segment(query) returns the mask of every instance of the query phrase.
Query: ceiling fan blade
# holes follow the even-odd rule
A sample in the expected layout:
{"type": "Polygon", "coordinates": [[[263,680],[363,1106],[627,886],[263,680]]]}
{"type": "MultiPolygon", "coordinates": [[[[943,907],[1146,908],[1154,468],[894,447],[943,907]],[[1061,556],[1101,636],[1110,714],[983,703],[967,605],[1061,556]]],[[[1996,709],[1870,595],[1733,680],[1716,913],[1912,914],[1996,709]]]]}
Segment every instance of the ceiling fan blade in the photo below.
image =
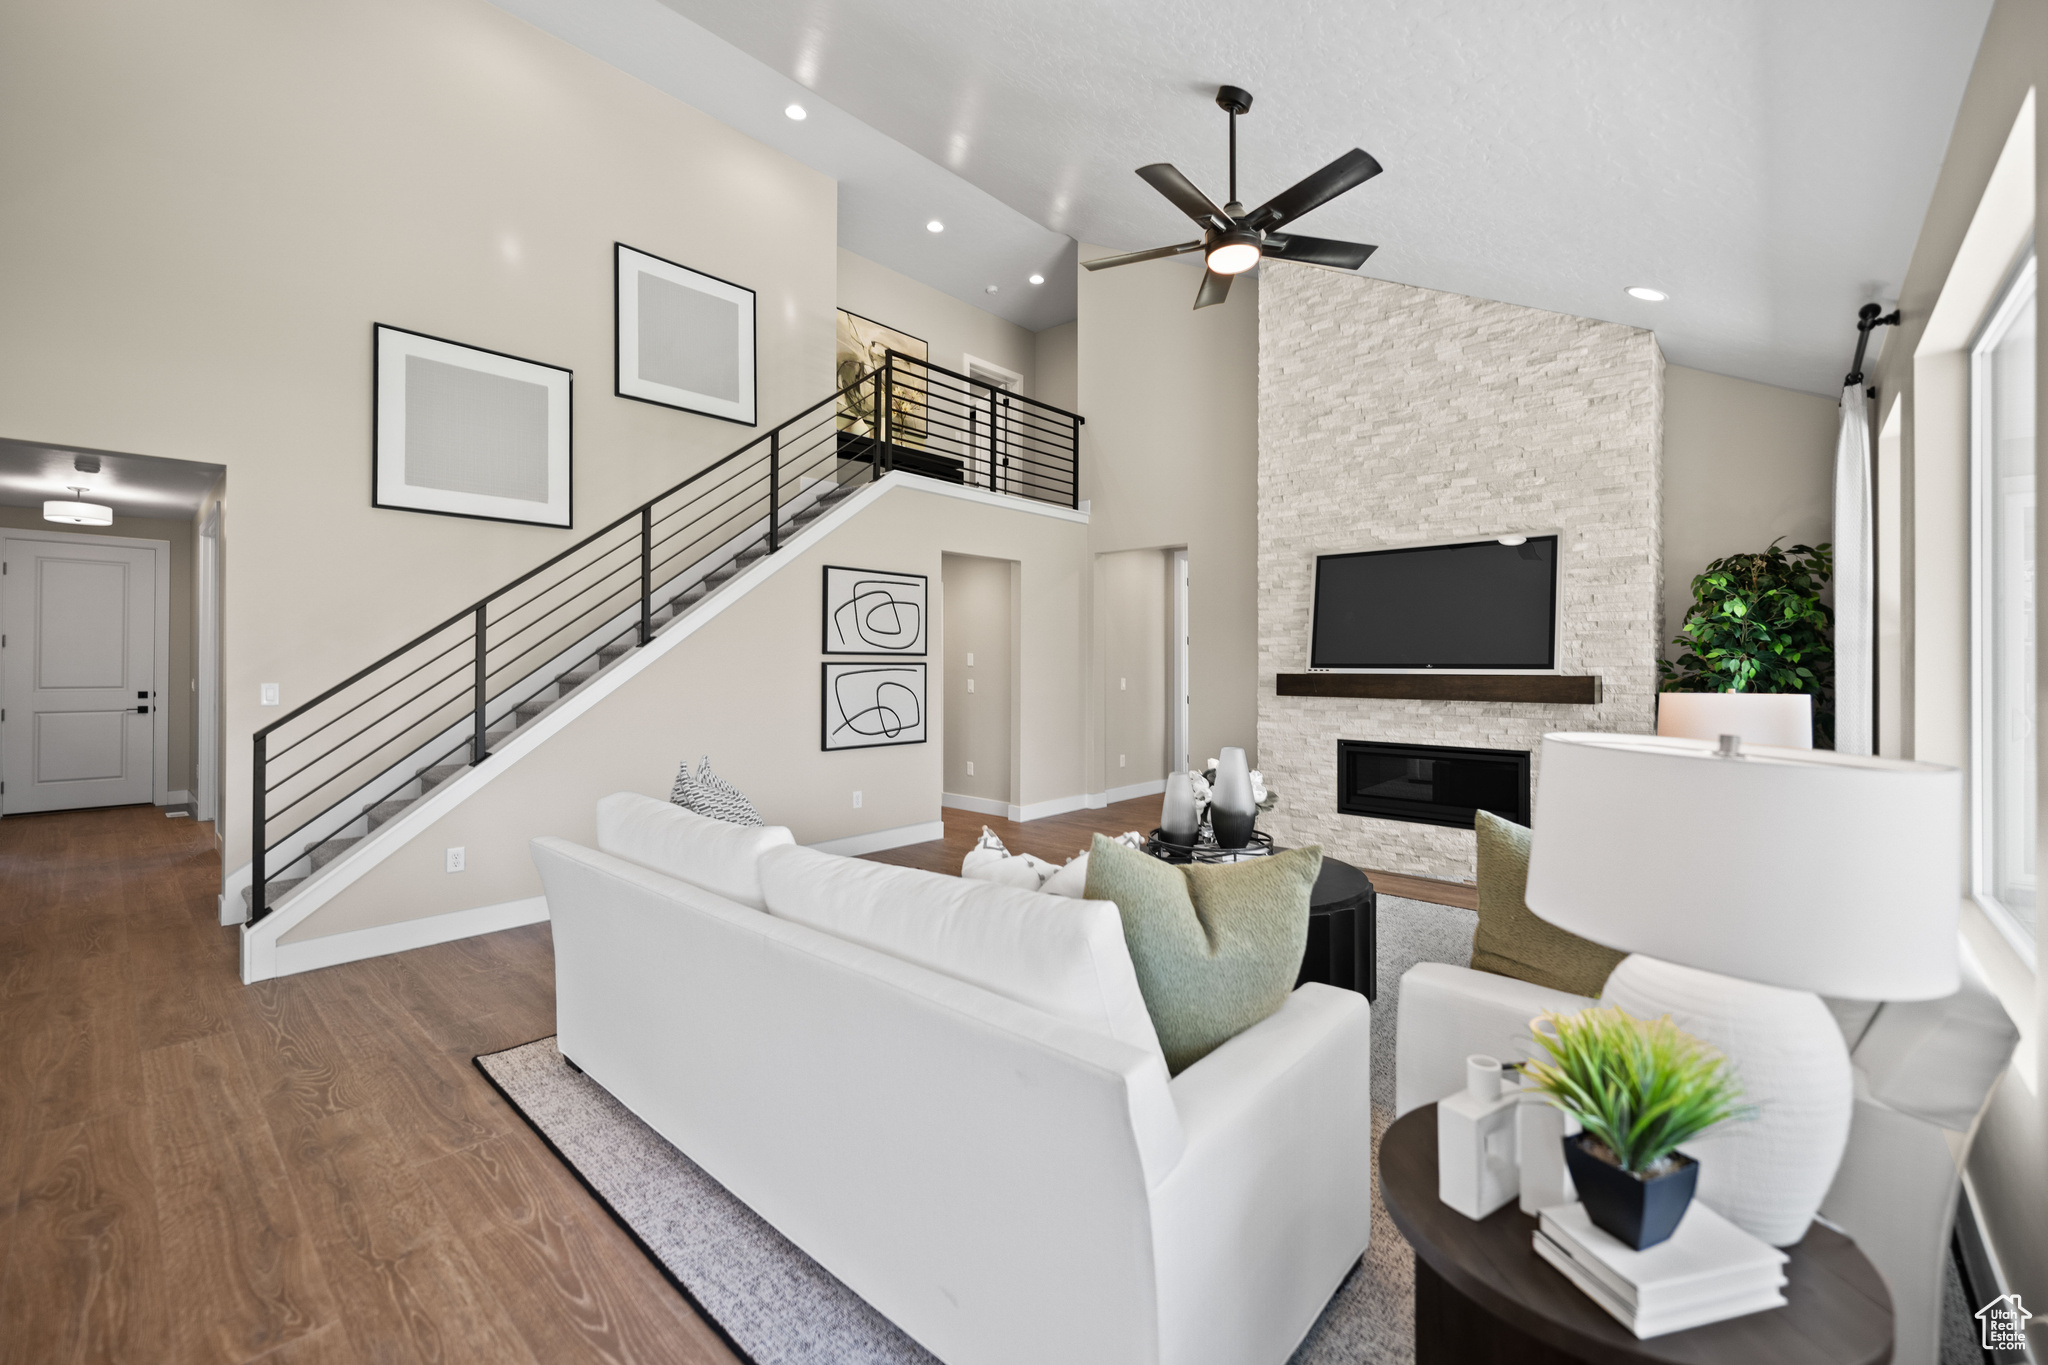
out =
{"type": "Polygon", "coordinates": [[[1235,276],[1218,274],[1212,271],[1205,271],[1194,306],[1197,309],[1226,302],[1231,283],[1235,276]]]}
{"type": "Polygon", "coordinates": [[[1376,250],[1377,246],[1299,235],[1268,233],[1264,242],[1265,254],[1284,260],[1355,271],[1376,250]]]}
{"type": "Polygon", "coordinates": [[[1081,263],[1087,269],[1094,270],[1183,254],[1198,250],[1203,246],[1201,240],[1171,246],[1144,250],[1105,257],[1081,263]]]}
{"type": "Polygon", "coordinates": [[[1156,163],[1139,168],[1136,173],[1192,219],[1202,226],[1227,227],[1232,220],[1182,173],[1169,163],[1156,163]]]}
{"type": "Polygon", "coordinates": [[[1245,220],[1248,226],[1264,229],[1274,227],[1303,215],[1382,172],[1383,168],[1368,152],[1354,148],[1254,210],[1245,220]]]}

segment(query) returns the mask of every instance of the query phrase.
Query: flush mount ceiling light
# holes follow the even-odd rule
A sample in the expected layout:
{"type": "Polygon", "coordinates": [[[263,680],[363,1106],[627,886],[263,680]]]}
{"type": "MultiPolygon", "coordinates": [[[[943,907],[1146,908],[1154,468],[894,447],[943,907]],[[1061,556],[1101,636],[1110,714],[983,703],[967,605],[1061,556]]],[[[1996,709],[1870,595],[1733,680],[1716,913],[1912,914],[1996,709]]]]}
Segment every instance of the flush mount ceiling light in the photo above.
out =
{"type": "Polygon", "coordinates": [[[800,104],[792,103],[784,109],[785,116],[794,121],[804,121],[807,117],[807,110],[800,104]]]}
{"type": "Polygon", "coordinates": [[[1233,277],[1254,267],[1265,256],[1346,270],[1357,270],[1376,249],[1372,245],[1280,233],[1275,230],[1381,173],[1381,164],[1363,149],[1354,149],[1248,213],[1237,199],[1235,123],[1238,116],[1249,111],[1254,97],[1236,86],[1223,86],[1217,91],[1216,104],[1230,115],[1230,199],[1220,209],[1178,169],[1164,162],[1139,168],[1138,174],[1204,230],[1201,240],[1082,262],[1091,270],[1202,251],[1207,268],[1194,305],[1198,308],[1224,303],[1233,277]]]}
{"type": "Polygon", "coordinates": [[[931,233],[940,233],[944,231],[944,225],[940,220],[934,219],[927,222],[926,226],[926,230],[931,233]]]}
{"type": "Polygon", "coordinates": [[[1642,301],[1653,302],[1665,301],[1667,297],[1666,292],[1647,286],[1634,286],[1627,288],[1625,292],[1631,297],[1642,301]]]}
{"type": "Polygon", "coordinates": [[[985,287],[985,292],[989,294],[994,294],[998,292],[999,286],[992,284],[985,287]]]}
{"type": "Polygon", "coordinates": [[[1044,284],[1044,277],[1040,274],[1034,274],[1029,277],[1029,283],[1034,286],[1044,284]]]}
{"type": "Polygon", "coordinates": [[[82,501],[87,489],[79,486],[71,486],[71,490],[79,495],[79,501],[59,500],[46,501],[43,506],[44,520],[66,524],[103,526],[112,524],[113,516],[111,507],[82,501]]]}

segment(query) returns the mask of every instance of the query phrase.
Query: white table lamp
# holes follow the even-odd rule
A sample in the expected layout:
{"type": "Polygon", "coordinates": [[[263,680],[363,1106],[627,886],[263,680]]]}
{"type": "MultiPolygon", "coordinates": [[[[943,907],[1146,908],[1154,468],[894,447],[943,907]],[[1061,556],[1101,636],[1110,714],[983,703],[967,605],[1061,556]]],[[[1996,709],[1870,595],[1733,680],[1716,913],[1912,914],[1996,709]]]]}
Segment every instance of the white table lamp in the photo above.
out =
{"type": "Polygon", "coordinates": [[[1701,1163],[1698,1198],[1742,1227],[1777,1246],[1799,1240],[1825,1196],[1847,1140],[1853,1077],[1842,1034],[1819,994],[1864,1001],[1943,998],[1958,989],[1957,911],[1963,890],[1961,777],[1953,768],[1813,750],[1610,734],[1552,734],[1544,737],[1526,900],[1533,913],[1574,933],[1631,954],[1610,977],[1601,1000],[1647,1018],[1663,1015],[1727,1053],[1760,1115],[1686,1144],[1701,1163]]]}

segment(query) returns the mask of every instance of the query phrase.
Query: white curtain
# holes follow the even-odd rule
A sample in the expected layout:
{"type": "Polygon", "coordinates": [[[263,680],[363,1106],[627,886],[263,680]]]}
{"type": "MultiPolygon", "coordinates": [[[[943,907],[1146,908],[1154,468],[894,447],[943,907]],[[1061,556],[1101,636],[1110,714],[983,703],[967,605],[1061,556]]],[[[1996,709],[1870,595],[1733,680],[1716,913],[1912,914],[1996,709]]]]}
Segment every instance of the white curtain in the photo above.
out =
{"type": "Polygon", "coordinates": [[[1838,752],[1868,756],[1872,751],[1874,707],[1874,633],[1875,627],[1873,519],[1869,406],[1862,384],[1847,385],[1842,396],[1834,481],[1835,741],[1838,752]]]}

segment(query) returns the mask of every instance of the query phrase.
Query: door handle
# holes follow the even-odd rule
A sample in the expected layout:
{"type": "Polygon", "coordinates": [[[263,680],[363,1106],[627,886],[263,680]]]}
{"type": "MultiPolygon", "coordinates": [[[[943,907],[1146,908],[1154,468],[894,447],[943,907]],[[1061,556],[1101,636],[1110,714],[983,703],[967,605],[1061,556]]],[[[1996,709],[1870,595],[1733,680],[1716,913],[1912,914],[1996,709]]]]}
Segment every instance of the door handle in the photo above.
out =
{"type": "Polygon", "coordinates": [[[138,714],[149,714],[149,707],[146,705],[142,705],[135,708],[135,712],[138,714]]]}

